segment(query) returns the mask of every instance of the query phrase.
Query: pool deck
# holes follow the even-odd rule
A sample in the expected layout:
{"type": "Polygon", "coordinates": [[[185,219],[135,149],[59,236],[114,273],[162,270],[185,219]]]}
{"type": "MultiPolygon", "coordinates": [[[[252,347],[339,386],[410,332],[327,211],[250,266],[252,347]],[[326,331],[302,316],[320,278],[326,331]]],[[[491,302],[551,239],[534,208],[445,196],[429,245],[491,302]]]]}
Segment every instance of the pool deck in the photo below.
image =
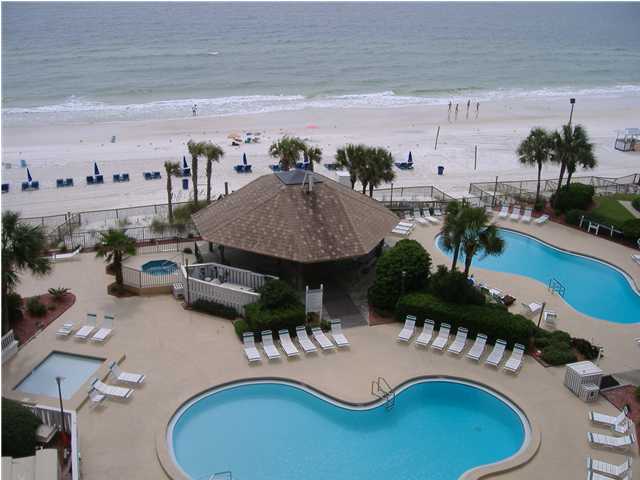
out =
{"type": "MultiPolygon", "coordinates": [[[[147,374],[146,380],[129,401],[106,401],[102,407],[91,409],[84,403],[86,386],[66,404],[65,408],[78,408],[78,423],[83,477],[93,479],[129,478],[152,479],[168,478],[157,456],[166,457],[162,435],[172,415],[180,405],[193,396],[216,385],[244,378],[283,377],[308,384],[330,395],[352,402],[371,402],[370,382],[381,375],[393,386],[417,376],[442,375],[459,377],[490,386],[520,406],[541,436],[540,448],[531,461],[518,469],[485,478],[541,479],[576,479],[585,477],[585,458],[589,456],[620,464],[624,455],[591,448],[587,441],[587,431],[608,432],[589,424],[587,415],[591,408],[611,415],[617,412],[603,397],[593,404],[584,404],[562,385],[565,368],[544,368],[527,355],[522,371],[516,376],[459,358],[396,342],[399,324],[353,327],[345,331],[353,346],[349,349],[253,365],[248,365],[230,321],[184,310],[170,295],[117,299],[106,294],[106,287],[113,279],[105,274],[104,263],[91,253],[80,255],[79,260],[56,264],[50,276],[39,278],[28,276],[23,279],[18,291],[24,296],[45,292],[48,287],[62,285],[70,288],[77,296],[77,302],[50,326],[20,350],[15,357],[2,366],[3,395],[19,400],[26,396],[12,389],[28,371],[53,350],[96,356],[108,359],[99,370],[101,376],[106,374],[109,359],[121,360],[122,370],[147,374]],[[55,330],[67,320],[82,322],[87,311],[115,314],[114,335],[102,345],[56,338],[55,330]]],[[[640,349],[632,340],[640,335],[640,324],[622,325],[592,319],[578,313],[536,281],[523,277],[477,269],[474,276],[517,297],[516,311],[521,301],[544,301],[559,314],[558,327],[583,338],[592,339],[605,347],[605,355],[600,364],[607,373],[629,370],[640,366],[640,349]]],[[[640,267],[630,259],[632,250],[553,223],[535,227],[501,220],[501,225],[531,234],[554,245],[604,259],[622,268],[640,285],[640,267]]],[[[432,255],[434,265],[450,262],[433,246],[439,227],[425,227],[418,225],[411,237],[421,241],[432,255]]],[[[30,398],[57,407],[55,398],[30,398]]],[[[638,450],[635,445],[629,453],[639,465],[638,450]]],[[[416,458],[425,453],[417,448],[416,458]]]]}

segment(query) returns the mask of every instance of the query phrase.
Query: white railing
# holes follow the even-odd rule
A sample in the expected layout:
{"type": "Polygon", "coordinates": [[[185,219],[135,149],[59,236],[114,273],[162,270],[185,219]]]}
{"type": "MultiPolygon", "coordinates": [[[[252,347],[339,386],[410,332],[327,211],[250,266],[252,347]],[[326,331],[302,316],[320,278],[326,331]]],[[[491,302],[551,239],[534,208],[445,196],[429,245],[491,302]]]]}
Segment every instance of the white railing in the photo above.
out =
{"type": "MultiPolygon", "coordinates": [[[[189,277],[201,280],[212,279],[217,279],[224,283],[231,283],[241,285],[256,290],[263,286],[268,280],[277,279],[277,277],[261,274],[248,270],[232,267],[226,265],[215,263],[192,264],[186,267],[189,277]]],[[[184,276],[188,275],[185,271],[184,276]]]]}
{"type": "MultiPolygon", "coordinates": [[[[70,434],[71,442],[70,460],[71,462],[71,480],[79,480],[80,476],[80,458],[78,440],[78,433],[76,411],[64,410],[63,425],[64,431],[70,434]]],[[[41,405],[35,405],[25,404],[24,406],[34,413],[44,424],[60,429],[61,422],[60,411],[61,410],[41,405]]]]}
{"type": "Polygon", "coordinates": [[[2,337],[1,344],[2,348],[1,361],[3,363],[13,357],[17,353],[18,349],[18,341],[15,339],[13,330],[11,330],[2,337]]]}

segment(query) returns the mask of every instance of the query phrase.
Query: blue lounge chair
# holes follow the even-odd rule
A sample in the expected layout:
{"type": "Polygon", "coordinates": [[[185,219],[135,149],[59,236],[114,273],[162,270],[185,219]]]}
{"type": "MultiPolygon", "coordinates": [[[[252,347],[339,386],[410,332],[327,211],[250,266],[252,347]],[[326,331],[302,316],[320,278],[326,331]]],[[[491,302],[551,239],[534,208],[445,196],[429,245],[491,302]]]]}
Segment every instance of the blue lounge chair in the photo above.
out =
{"type": "Polygon", "coordinates": [[[87,176],[86,178],[86,182],[88,185],[92,185],[96,182],[95,181],[93,176],[87,176]]]}
{"type": "Polygon", "coordinates": [[[65,184],[64,179],[57,179],[56,182],[56,187],[58,188],[65,187],[65,184]]]}
{"type": "Polygon", "coordinates": [[[104,180],[103,175],[96,175],[95,178],[95,183],[98,184],[103,184],[104,182],[104,180]]]}
{"type": "Polygon", "coordinates": [[[269,167],[273,172],[277,172],[281,171],[281,166],[278,164],[271,164],[273,165],[269,165],[269,167]]]}
{"type": "Polygon", "coordinates": [[[182,171],[182,177],[190,177],[191,175],[191,169],[189,168],[183,168],[182,171]]]}
{"type": "Polygon", "coordinates": [[[8,193],[9,191],[10,184],[8,183],[3,183],[2,186],[2,193],[8,193]]]}
{"type": "Polygon", "coordinates": [[[154,173],[153,171],[152,178],[155,179],[161,179],[161,173],[159,171],[155,171],[154,173]]]}
{"type": "Polygon", "coordinates": [[[67,187],[74,186],[74,182],[73,178],[67,178],[65,181],[65,186],[67,187]]]}
{"type": "Polygon", "coordinates": [[[251,164],[247,164],[244,169],[245,173],[251,173],[252,171],[252,166],[251,164]]]}
{"type": "Polygon", "coordinates": [[[39,188],[39,181],[32,181],[30,185],[30,188],[33,190],[38,190],[39,188]]]}
{"type": "Polygon", "coordinates": [[[130,180],[129,174],[127,173],[123,173],[122,175],[121,173],[120,180],[122,182],[129,182],[130,180]]]}
{"type": "Polygon", "coordinates": [[[21,187],[22,191],[28,190],[29,188],[29,182],[24,181],[23,183],[22,181],[21,187]]]}
{"type": "Polygon", "coordinates": [[[153,178],[152,173],[150,172],[145,172],[143,173],[145,180],[152,180],[153,178]]]}
{"type": "Polygon", "coordinates": [[[113,174],[113,182],[115,183],[119,183],[121,180],[120,174],[113,174]]]}
{"type": "Polygon", "coordinates": [[[244,167],[246,166],[242,165],[244,164],[234,165],[234,170],[238,173],[243,173],[244,171],[244,167]]]}

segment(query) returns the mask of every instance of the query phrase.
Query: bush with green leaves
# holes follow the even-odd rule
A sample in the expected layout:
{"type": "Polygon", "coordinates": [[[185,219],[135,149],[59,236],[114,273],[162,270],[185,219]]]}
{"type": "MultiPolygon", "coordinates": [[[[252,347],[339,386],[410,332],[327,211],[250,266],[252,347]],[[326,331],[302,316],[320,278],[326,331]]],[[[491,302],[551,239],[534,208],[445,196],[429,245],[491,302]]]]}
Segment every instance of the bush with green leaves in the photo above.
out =
{"type": "Polygon", "coordinates": [[[52,296],[54,301],[57,302],[62,302],[63,299],[67,296],[70,291],[70,289],[65,287],[57,287],[55,288],[50,288],[48,289],[48,293],[52,296]]]}
{"type": "Polygon", "coordinates": [[[28,299],[26,304],[27,310],[31,316],[38,317],[42,317],[46,315],[47,311],[47,307],[42,303],[38,297],[33,297],[28,299]]]}
{"type": "Polygon", "coordinates": [[[203,299],[198,299],[192,303],[192,308],[197,311],[215,316],[216,316],[233,320],[239,316],[239,315],[236,309],[216,302],[203,299]]]}
{"type": "Polygon", "coordinates": [[[640,217],[635,219],[629,219],[622,223],[622,231],[625,238],[631,241],[636,241],[640,236],[640,217]]]}
{"type": "Polygon", "coordinates": [[[191,224],[191,216],[198,211],[207,206],[207,202],[204,200],[197,203],[191,201],[185,204],[178,206],[173,209],[173,222],[172,227],[173,227],[180,231],[180,227],[191,224]]]}
{"type": "Polygon", "coordinates": [[[260,293],[260,304],[264,307],[270,309],[275,309],[299,304],[300,300],[294,289],[286,282],[278,279],[274,279],[266,282],[262,287],[258,289],[258,293],[260,293]]]}
{"type": "Polygon", "coordinates": [[[557,201],[555,193],[552,198],[555,209],[563,213],[575,209],[585,210],[592,204],[595,191],[594,186],[578,183],[572,183],[568,186],[563,186],[557,194],[557,201]]]}
{"type": "Polygon", "coordinates": [[[2,456],[8,456],[17,458],[35,455],[36,439],[36,430],[42,422],[36,415],[16,401],[2,398],[1,402],[2,424],[2,456]]]}
{"type": "Polygon", "coordinates": [[[22,309],[23,303],[22,297],[18,293],[12,292],[7,294],[7,300],[6,298],[8,315],[10,323],[23,319],[23,313],[22,309]]]}
{"type": "Polygon", "coordinates": [[[542,212],[544,209],[546,204],[545,200],[541,198],[536,202],[535,203],[533,209],[537,212],[542,212]]]}
{"type": "Polygon", "coordinates": [[[599,348],[591,344],[588,340],[579,338],[571,338],[571,346],[576,349],[579,353],[589,360],[593,360],[597,358],[599,353],[599,348]]]}
{"type": "Polygon", "coordinates": [[[457,304],[463,304],[484,305],[486,301],[484,295],[479,289],[474,287],[461,271],[455,270],[450,272],[445,265],[439,265],[435,273],[430,277],[429,284],[429,291],[443,300],[457,304]]]}
{"type": "Polygon", "coordinates": [[[572,225],[579,226],[581,218],[587,213],[583,210],[577,209],[570,209],[565,215],[565,220],[568,224],[572,225]]]}
{"type": "Polygon", "coordinates": [[[376,308],[386,310],[393,310],[402,293],[403,283],[405,292],[421,291],[425,289],[429,279],[431,260],[430,256],[421,244],[414,240],[403,239],[381,256],[376,265],[376,277],[374,283],[368,291],[368,298],[369,304],[376,308]],[[405,272],[403,280],[403,272],[405,272]]]}
{"type": "Polygon", "coordinates": [[[440,299],[429,293],[412,293],[402,297],[398,302],[396,310],[396,319],[403,322],[407,315],[414,315],[420,327],[426,318],[439,322],[444,322],[450,324],[454,330],[461,326],[468,328],[469,334],[472,338],[478,333],[485,333],[491,343],[498,339],[505,339],[511,348],[516,342],[527,346],[537,327],[532,321],[520,315],[514,315],[501,306],[492,304],[482,305],[461,305],[450,303],[440,299]]]}
{"type": "Polygon", "coordinates": [[[553,344],[543,349],[541,357],[543,361],[550,365],[554,366],[565,365],[565,364],[575,362],[577,358],[574,352],[569,348],[565,348],[563,345],[553,344]]]}
{"type": "Polygon", "coordinates": [[[634,209],[640,212],[640,197],[635,197],[631,202],[632,205],[634,209]]]}

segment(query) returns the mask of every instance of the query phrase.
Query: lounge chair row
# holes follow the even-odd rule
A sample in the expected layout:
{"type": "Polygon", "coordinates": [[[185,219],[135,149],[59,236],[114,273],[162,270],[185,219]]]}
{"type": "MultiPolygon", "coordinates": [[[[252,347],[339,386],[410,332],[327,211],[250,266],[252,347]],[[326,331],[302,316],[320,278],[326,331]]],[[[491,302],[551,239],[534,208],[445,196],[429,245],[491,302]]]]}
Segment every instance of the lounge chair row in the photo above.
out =
{"type": "Polygon", "coordinates": [[[536,224],[541,224],[546,223],[549,219],[549,215],[545,214],[533,220],[532,213],[532,209],[530,208],[523,209],[523,207],[519,206],[514,206],[509,216],[509,205],[504,205],[501,209],[498,215],[499,218],[506,219],[508,216],[511,221],[521,221],[524,223],[528,223],[532,222],[536,224]]]}
{"type": "MultiPolygon", "coordinates": [[[[102,323],[98,329],[97,324],[97,315],[94,313],[87,313],[87,317],[84,325],[75,332],[74,338],[81,340],[85,340],[89,339],[96,342],[103,342],[112,334],[114,317],[110,315],[105,315],[102,323]]],[[[66,322],[56,331],[56,335],[60,337],[67,337],[74,333],[75,325],[73,322],[66,322]]]]}
{"type": "Polygon", "coordinates": [[[627,456],[625,460],[622,464],[614,464],[599,460],[594,459],[591,457],[587,457],[587,480],[610,480],[614,478],[622,480],[631,480],[632,470],[631,472],[632,458],[627,456]]]}
{"type": "Polygon", "coordinates": [[[415,223],[411,222],[404,221],[400,221],[394,228],[392,231],[392,233],[404,236],[408,236],[415,227],[415,223]]]}
{"type": "MultiPolygon", "coordinates": [[[[347,347],[351,345],[342,331],[340,320],[331,320],[331,327],[330,338],[318,327],[312,327],[312,336],[322,350],[329,350],[338,347],[347,347]]],[[[274,342],[272,331],[268,330],[261,332],[262,342],[262,349],[269,360],[272,360],[281,358],[280,352],[274,342]]],[[[253,332],[245,332],[243,335],[244,350],[249,362],[261,361],[262,357],[255,343],[255,336],[253,332]]],[[[300,352],[296,346],[287,329],[278,330],[279,342],[281,347],[287,357],[298,356],[300,352]]],[[[297,341],[303,351],[307,354],[312,353],[317,351],[317,347],[309,337],[305,326],[301,325],[296,328],[297,341]]]]}
{"type": "MultiPolygon", "coordinates": [[[[128,399],[133,395],[134,391],[132,388],[115,386],[106,384],[96,378],[90,384],[88,395],[93,407],[99,405],[108,397],[120,399],[128,399]]],[[[126,384],[130,386],[140,386],[144,381],[146,377],[142,374],[122,371],[114,360],[109,366],[109,376],[115,381],[126,384]]]]}
{"type": "Polygon", "coordinates": [[[414,208],[413,217],[415,221],[423,225],[431,225],[431,224],[435,225],[440,224],[440,220],[434,216],[430,215],[429,211],[425,209],[414,208]]]}
{"type": "MultiPolygon", "coordinates": [[[[634,424],[628,417],[628,408],[625,406],[617,416],[613,416],[593,411],[589,411],[589,420],[595,425],[611,429],[612,432],[623,435],[617,436],[592,432],[588,432],[587,437],[590,444],[595,447],[599,447],[619,451],[627,451],[636,441],[634,433],[634,424]]],[[[622,464],[614,464],[587,457],[587,479],[602,480],[614,478],[624,480],[630,480],[632,473],[631,469],[632,459],[628,456],[622,464]]]]}
{"type": "MultiPolygon", "coordinates": [[[[436,337],[434,332],[435,324],[434,320],[426,319],[422,331],[415,341],[415,346],[429,347],[430,343],[433,350],[446,351],[455,355],[460,355],[466,347],[468,331],[465,327],[459,327],[453,342],[449,344],[451,326],[446,323],[441,323],[436,337]]],[[[525,347],[516,343],[508,360],[503,365],[504,370],[514,373],[518,373],[522,366],[525,347]]],[[[498,368],[504,356],[507,344],[505,340],[497,339],[492,350],[484,364],[498,368]]],[[[487,340],[487,335],[478,333],[473,344],[466,354],[466,358],[479,361],[486,348],[487,340]]],[[[415,333],[416,317],[408,315],[403,328],[398,335],[397,340],[408,343],[415,333]]]]}
{"type": "Polygon", "coordinates": [[[156,171],[152,172],[143,172],[143,176],[145,180],[150,180],[161,179],[161,174],[159,171],[156,171]]]}

